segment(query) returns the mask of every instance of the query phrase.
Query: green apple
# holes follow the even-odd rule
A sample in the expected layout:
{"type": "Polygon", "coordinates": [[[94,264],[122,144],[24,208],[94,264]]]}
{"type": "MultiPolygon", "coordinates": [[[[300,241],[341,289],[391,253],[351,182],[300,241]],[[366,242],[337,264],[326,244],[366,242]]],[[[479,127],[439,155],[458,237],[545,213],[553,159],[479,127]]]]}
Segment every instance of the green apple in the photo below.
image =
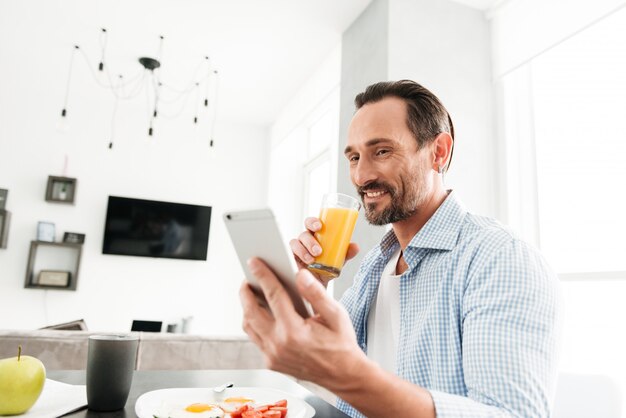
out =
{"type": "Polygon", "coordinates": [[[0,360],[0,415],[15,415],[24,413],[33,406],[41,394],[45,381],[45,368],[41,361],[31,356],[21,356],[21,345],[18,349],[18,356],[0,360]]]}

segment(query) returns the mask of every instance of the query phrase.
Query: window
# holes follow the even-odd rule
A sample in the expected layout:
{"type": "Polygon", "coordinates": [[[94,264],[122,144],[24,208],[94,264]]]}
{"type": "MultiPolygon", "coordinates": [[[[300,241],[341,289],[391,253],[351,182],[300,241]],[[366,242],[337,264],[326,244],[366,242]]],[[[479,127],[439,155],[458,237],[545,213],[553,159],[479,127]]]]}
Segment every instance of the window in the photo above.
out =
{"type": "Polygon", "coordinates": [[[623,122],[626,111],[626,30],[626,10],[622,9],[538,56],[525,66],[506,76],[501,81],[503,95],[505,136],[507,140],[507,154],[508,212],[512,225],[528,239],[537,243],[559,274],[626,272],[626,258],[623,254],[623,238],[626,226],[626,126],[623,122]]]}
{"type": "MultiPolygon", "coordinates": [[[[323,195],[336,189],[335,183],[336,171],[334,167],[332,155],[336,148],[339,133],[338,110],[338,100],[330,102],[321,117],[311,124],[309,128],[308,147],[308,153],[309,159],[304,166],[304,174],[303,219],[308,216],[319,216],[320,207],[323,195]]],[[[334,282],[330,282],[327,288],[328,294],[333,295],[334,289],[334,282]]]]}
{"type": "Polygon", "coordinates": [[[308,154],[309,158],[314,158],[318,155],[329,149],[331,145],[336,144],[338,136],[338,108],[332,104],[327,105],[331,107],[325,111],[319,119],[312,123],[309,129],[308,154]]]}
{"type": "MultiPolygon", "coordinates": [[[[336,190],[337,151],[339,136],[339,86],[335,86],[322,101],[312,106],[312,110],[296,121],[289,134],[275,145],[270,154],[268,201],[275,214],[284,239],[289,239],[297,236],[304,230],[303,220],[309,216],[318,216],[323,194],[336,190]]],[[[329,295],[333,294],[334,285],[331,281],[327,289],[329,295]]]]}
{"type": "Polygon", "coordinates": [[[303,206],[304,210],[304,217],[311,216],[318,216],[320,211],[320,207],[323,195],[331,191],[331,165],[328,149],[326,151],[307,164],[304,168],[305,196],[304,194],[305,201],[303,206]]]}
{"type": "Polygon", "coordinates": [[[338,139],[338,110],[337,103],[331,102],[319,118],[309,126],[308,147],[308,159],[304,165],[304,186],[303,217],[310,216],[318,216],[323,194],[336,190],[334,185],[333,187],[334,169],[333,164],[331,164],[331,146],[336,146],[338,139]]]}

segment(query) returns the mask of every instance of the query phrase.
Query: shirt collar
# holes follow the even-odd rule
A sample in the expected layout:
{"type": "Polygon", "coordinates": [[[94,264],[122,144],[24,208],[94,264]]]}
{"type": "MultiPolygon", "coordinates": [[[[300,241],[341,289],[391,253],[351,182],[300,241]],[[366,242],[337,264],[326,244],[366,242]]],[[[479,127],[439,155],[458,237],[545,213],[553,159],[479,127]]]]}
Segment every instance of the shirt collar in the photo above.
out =
{"type": "Polygon", "coordinates": [[[394,232],[391,228],[383,237],[380,243],[380,250],[386,257],[390,257],[395,249],[399,244],[394,232]]]}
{"type": "MultiPolygon", "coordinates": [[[[453,249],[457,241],[465,216],[467,212],[453,191],[449,191],[448,196],[427,222],[413,238],[407,246],[411,248],[426,248],[444,250],[449,250],[453,249]]],[[[380,249],[384,254],[389,256],[394,249],[398,242],[392,228],[384,236],[380,244],[380,249]]]]}
{"type": "Polygon", "coordinates": [[[448,196],[427,222],[413,238],[407,246],[417,248],[427,248],[445,250],[449,250],[453,249],[457,241],[462,227],[463,221],[467,212],[452,190],[448,196]]]}

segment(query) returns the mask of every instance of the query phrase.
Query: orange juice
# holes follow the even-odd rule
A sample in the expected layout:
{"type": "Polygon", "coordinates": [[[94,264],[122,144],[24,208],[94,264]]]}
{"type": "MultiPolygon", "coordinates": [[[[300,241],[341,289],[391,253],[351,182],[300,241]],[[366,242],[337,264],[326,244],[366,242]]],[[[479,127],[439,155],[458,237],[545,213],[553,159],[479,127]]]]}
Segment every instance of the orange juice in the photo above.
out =
{"type": "Polygon", "coordinates": [[[308,268],[314,272],[326,277],[337,277],[341,271],[358,215],[358,211],[354,209],[334,207],[325,207],[321,209],[320,218],[323,227],[315,233],[315,237],[322,248],[322,252],[308,268]]]}

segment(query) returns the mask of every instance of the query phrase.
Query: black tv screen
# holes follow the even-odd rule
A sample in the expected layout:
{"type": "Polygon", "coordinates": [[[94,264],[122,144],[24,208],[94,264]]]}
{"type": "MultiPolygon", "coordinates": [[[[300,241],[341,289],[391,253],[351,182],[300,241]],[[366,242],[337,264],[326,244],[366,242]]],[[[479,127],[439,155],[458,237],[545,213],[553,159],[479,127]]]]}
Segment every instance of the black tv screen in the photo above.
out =
{"type": "Polygon", "coordinates": [[[103,254],[108,254],[182,259],[206,260],[211,214],[211,207],[185,204],[109,196],[105,225],[103,245],[103,254]]]}

